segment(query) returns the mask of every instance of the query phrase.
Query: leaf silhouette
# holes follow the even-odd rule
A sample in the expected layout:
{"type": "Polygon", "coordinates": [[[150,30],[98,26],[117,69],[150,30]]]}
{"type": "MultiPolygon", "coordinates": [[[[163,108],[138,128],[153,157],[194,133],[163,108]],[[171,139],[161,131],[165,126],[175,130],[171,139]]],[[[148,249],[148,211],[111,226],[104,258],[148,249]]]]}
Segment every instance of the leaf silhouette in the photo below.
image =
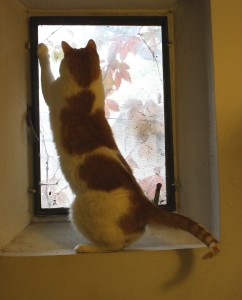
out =
{"type": "Polygon", "coordinates": [[[141,41],[140,37],[135,36],[123,42],[118,49],[117,53],[118,52],[122,61],[124,61],[127,57],[129,53],[133,53],[131,54],[136,55],[137,53],[137,46],[141,41]]]}
{"type": "Polygon", "coordinates": [[[111,99],[106,99],[106,104],[110,110],[114,111],[116,112],[120,110],[119,108],[119,104],[115,101],[111,99]]]}
{"type": "Polygon", "coordinates": [[[131,168],[132,169],[136,168],[139,169],[139,167],[137,163],[135,161],[132,156],[130,156],[126,159],[128,163],[131,168]]]}
{"type": "Polygon", "coordinates": [[[138,46],[137,48],[138,45],[141,41],[140,37],[134,36],[133,38],[129,39],[128,44],[127,42],[129,50],[133,55],[136,55],[137,54],[137,50],[138,46]]]}
{"type": "Polygon", "coordinates": [[[126,63],[123,62],[119,63],[119,61],[116,65],[116,69],[114,81],[114,84],[117,90],[120,88],[122,81],[123,80],[124,80],[131,83],[131,78],[130,73],[126,70],[130,69],[129,65],[126,63]]]}
{"type": "Polygon", "coordinates": [[[119,105],[117,102],[111,99],[106,99],[105,102],[105,114],[106,118],[109,118],[111,113],[111,111],[116,112],[120,110],[119,105]]]}
{"type": "Polygon", "coordinates": [[[114,84],[117,90],[120,88],[122,80],[122,77],[119,71],[116,71],[114,80],[114,84]]]}
{"type": "Polygon", "coordinates": [[[126,81],[131,83],[131,78],[130,73],[126,70],[122,70],[120,73],[121,78],[125,80],[126,81]]]}
{"type": "Polygon", "coordinates": [[[138,182],[141,187],[145,192],[146,196],[150,199],[154,199],[156,188],[157,184],[160,183],[162,184],[161,191],[162,189],[164,192],[165,188],[163,184],[164,181],[160,175],[155,174],[151,176],[149,176],[143,179],[138,181],[138,182]]]}

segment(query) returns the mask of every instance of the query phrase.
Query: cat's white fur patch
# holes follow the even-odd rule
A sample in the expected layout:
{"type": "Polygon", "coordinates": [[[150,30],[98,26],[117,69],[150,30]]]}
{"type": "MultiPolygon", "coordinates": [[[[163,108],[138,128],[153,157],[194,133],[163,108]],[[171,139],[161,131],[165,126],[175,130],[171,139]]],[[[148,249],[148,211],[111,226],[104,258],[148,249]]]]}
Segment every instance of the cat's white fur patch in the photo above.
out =
{"type": "MultiPolygon", "coordinates": [[[[85,160],[89,157],[97,155],[103,155],[114,160],[124,168],[126,169],[126,166],[121,162],[117,152],[113,150],[103,146],[99,147],[94,150],[81,155],[79,153],[78,155],[68,154],[60,145],[60,143],[57,143],[57,145],[58,151],[60,155],[59,160],[60,158],[60,164],[65,175],[74,193],[77,194],[83,191],[83,189],[86,189],[86,182],[81,180],[78,174],[80,166],[84,164],[85,160]]],[[[99,175],[97,174],[97,176],[101,176],[99,175]]],[[[56,138],[59,139],[59,137],[56,138]]]]}
{"type": "Polygon", "coordinates": [[[91,91],[95,94],[95,99],[91,113],[95,113],[96,111],[100,109],[103,110],[104,106],[104,100],[105,98],[103,85],[102,80],[102,75],[100,74],[99,78],[91,83],[90,87],[89,87],[91,91]]]}
{"type": "MultiPolygon", "coordinates": [[[[88,189],[81,195],[77,196],[71,206],[70,213],[71,220],[78,231],[82,232],[84,236],[101,247],[105,250],[116,251],[125,247],[130,243],[139,238],[143,233],[139,233],[130,235],[124,233],[122,229],[119,225],[120,216],[126,215],[130,208],[129,191],[124,188],[119,188],[109,192],[88,189]]],[[[101,176],[100,174],[96,176],[101,176]]]]}

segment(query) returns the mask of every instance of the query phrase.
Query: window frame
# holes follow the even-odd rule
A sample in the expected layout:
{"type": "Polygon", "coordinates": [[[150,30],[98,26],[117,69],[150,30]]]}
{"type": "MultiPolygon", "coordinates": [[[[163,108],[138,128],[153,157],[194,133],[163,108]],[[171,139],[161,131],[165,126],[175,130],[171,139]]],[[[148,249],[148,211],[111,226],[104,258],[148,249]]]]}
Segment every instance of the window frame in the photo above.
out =
{"type": "Polygon", "coordinates": [[[160,25],[162,30],[163,58],[164,102],[165,136],[166,168],[166,181],[167,203],[161,207],[173,212],[176,209],[174,169],[173,138],[172,121],[171,87],[170,74],[170,59],[168,25],[168,16],[60,16],[49,16],[45,17],[39,16],[34,16],[29,18],[30,36],[31,75],[31,90],[32,104],[30,109],[33,128],[38,138],[34,139],[33,145],[34,187],[34,209],[35,215],[64,215],[68,214],[68,208],[41,208],[41,201],[40,168],[40,145],[38,140],[40,131],[39,124],[39,101],[38,97],[39,83],[37,50],[38,40],[38,26],[41,25],[123,25],[160,25]]]}

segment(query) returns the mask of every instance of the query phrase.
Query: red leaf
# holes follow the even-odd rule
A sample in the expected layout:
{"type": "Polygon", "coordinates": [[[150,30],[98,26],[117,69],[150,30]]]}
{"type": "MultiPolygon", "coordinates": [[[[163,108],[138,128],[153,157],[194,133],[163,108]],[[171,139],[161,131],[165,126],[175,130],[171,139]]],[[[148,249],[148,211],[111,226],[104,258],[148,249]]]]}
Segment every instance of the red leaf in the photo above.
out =
{"type": "Polygon", "coordinates": [[[131,169],[138,168],[139,168],[137,163],[136,163],[132,157],[133,156],[130,156],[126,159],[128,163],[131,168],[131,169]]]}
{"type": "Polygon", "coordinates": [[[120,75],[122,78],[123,79],[131,83],[131,79],[130,74],[127,70],[130,69],[129,65],[127,63],[121,62],[123,63],[118,63],[117,68],[119,69],[120,75]]]}
{"type": "MultiPolygon", "coordinates": [[[[143,179],[138,182],[141,187],[145,192],[148,198],[150,199],[154,199],[156,188],[158,183],[163,183],[163,180],[160,175],[152,175],[154,176],[149,176],[143,179]]],[[[165,190],[165,186],[164,188],[163,184],[161,190],[163,191],[165,190]]]]}
{"type": "Polygon", "coordinates": [[[122,61],[125,60],[129,52],[129,48],[127,43],[125,43],[121,48],[119,52],[120,54],[121,59],[122,61]]]}
{"type": "Polygon", "coordinates": [[[122,78],[122,77],[119,71],[116,71],[115,75],[114,84],[115,85],[117,90],[118,90],[121,84],[122,78]]]}
{"type": "Polygon", "coordinates": [[[141,41],[141,39],[140,38],[135,36],[136,37],[131,38],[127,43],[129,48],[129,51],[134,55],[136,55],[137,49],[137,43],[138,45],[141,41]]]}
{"type": "Polygon", "coordinates": [[[126,81],[131,83],[131,78],[129,72],[127,70],[123,70],[120,75],[121,75],[122,78],[126,81]]]}
{"type": "Polygon", "coordinates": [[[110,117],[110,110],[107,103],[105,103],[105,117],[108,118],[110,117]]]}
{"type": "Polygon", "coordinates": [[[106,118],[109,118],[111,113],[111,111],[117,112],[118,110],[119,112],[119,104],[115,101],[111,99],[106,99],[105,102],[105,114],[106,118]]]}
{"type": "Polygon", "coordinates": [[[106,104],[110,110],[115,111],[115,112],[119,111],[119,104],[115,101],[111,99],[106,99],[106,104]]]}
{"type": "Polygon", "coordinates": [[[117,66],[117,67],[120,71],[130,69],[130,67],[127,63],[123,62],[122,63],[118,63],[117,66]]]}
{"type": "Polygon", "coordinates": [[[119,63],[118,64],[118,60],[114,60],[110,61],[108,68],[109,67],[112,71],[113,72],[116,70],[119,63]]]}

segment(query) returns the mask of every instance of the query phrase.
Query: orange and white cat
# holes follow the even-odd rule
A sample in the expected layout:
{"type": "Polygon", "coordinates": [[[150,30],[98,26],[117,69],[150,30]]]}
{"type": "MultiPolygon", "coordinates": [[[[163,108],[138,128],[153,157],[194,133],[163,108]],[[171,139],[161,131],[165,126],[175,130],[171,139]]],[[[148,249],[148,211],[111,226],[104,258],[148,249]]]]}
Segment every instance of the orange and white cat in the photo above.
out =
{"type": "Polygon", "coordinates": [[[219,243],[209,232],[196,222],[184,216],[166,211],[156,207],[146,197],[135,179],[129,166],[121,154],[113,137],[111,129],[105,117],[104,108],[104,91],[98,53],[94,41],[90,39],[85,48],[74,49],[65,42],[61,42],[64,56],[60,66],[60,77],[55,80],[50,69],[48,49],[43,43],[38,46],[38,55],[41,68],[41,79],[43,95],[50,111],[50,121],[56,146],[60,159],[62,170],[73,191],[76,196],[70,208],[70,215],[73,225],[87,238],[94,244],[80,244],[75,247],[75,252],[101,252],[118,251],[126,247],[141,237],[145,231],[146,225],[166,226],[187,231],[207,245],[209,249],[202,258],[210,258],[219,252],[219,243]]]}

